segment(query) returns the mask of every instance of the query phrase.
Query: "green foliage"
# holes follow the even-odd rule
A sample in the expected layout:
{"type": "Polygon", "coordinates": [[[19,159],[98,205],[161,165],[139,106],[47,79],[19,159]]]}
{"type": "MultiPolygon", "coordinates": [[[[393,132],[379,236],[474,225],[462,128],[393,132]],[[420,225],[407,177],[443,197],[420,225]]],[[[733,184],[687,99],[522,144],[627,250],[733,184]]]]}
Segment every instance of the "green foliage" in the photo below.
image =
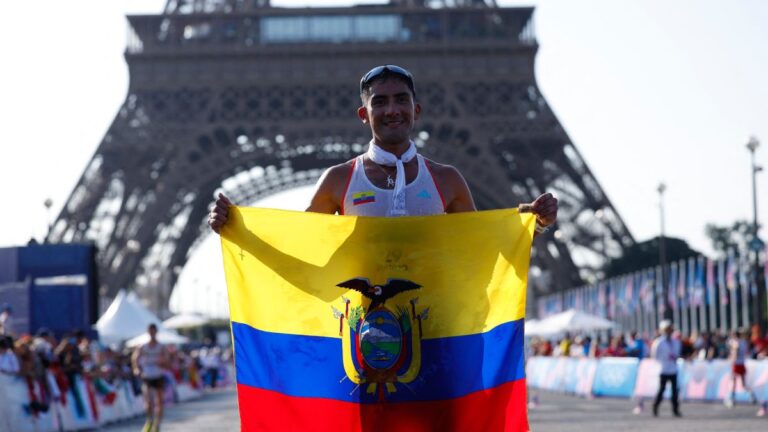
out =
{"type": "Polygon", "coordinates": [[[403,333],[407,333],[411,329],[410,319],[410,315],[407,309],[402,307],[398,306],[397,310],[398,316],[403,333]]]}
{"type": "Polygon", "coordinates": [[[729,226],[720,226],[713,224],[707,224],[705,228],[706,235],[710,238],[713,248],[723,256],[727,254],[728,250],[734,250],[738,256],[747,253],[749,243],[753,237],[753,224],[745,220],[738,220],[729,226]]]}
{"type": "MultiPolygon", "coordinates": [[[[626,249],[623,256],[609,261],[604,268],[605,277],[608,278],[656,266],[660,264],[660,259],[659,236],[648,240],[640,242],[626,249]]],[[[693,249],[682,239],[670,237],[665,237],[664,239],[667,263],[701,254],[693,249]]]]}
{"type": "Polygon", "coordinates": [[[356,330],[358,321],[361,319],[364,313],[362,306],[356,306],[351,309],[349,313],[348,320],[348,325],[353,331],[356,330]]]}

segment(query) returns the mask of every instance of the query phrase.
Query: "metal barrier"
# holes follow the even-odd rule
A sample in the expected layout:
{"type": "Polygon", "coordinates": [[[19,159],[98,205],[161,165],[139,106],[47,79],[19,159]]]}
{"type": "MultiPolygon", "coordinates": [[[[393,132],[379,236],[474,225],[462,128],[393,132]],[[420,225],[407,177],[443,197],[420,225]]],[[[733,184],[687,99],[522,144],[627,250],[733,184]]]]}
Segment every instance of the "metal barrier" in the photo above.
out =
{"type": "MultiPolygon", "coordinates": [[[[653,398],[658,390],[660,365],[653,359],[620,358],[608,357],[596,359],[588,358],[574,358],[542,357],[537,356],[529,358],[526,367],[527,383],[529,387],[584,396],[604,396],[633,398],[653,398]]],[[[681,400],[696,401],[722,401],[730,398],[733,382],[731,372],[731,362],[727,360],[704,360],[686,361],[678,360],[678,382],[681,400]]],[[[760,402],[768,402],[768,360],[746,360],[747,373],[746,378],[747,384],[755,393],[760,402]]],[[[751,398],[738,379],[734,402],[749,402],[751,398]]]]}

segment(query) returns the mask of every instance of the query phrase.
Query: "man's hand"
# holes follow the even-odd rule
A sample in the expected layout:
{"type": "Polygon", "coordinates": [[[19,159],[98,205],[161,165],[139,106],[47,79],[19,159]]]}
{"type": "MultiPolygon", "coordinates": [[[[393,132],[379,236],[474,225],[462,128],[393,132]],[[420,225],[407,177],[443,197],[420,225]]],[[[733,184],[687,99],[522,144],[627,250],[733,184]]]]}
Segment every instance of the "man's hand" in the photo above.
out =
{"type": "Polygon", "coordinates": [[[228,208],[233,205],[227,197],[220,192],[209,214],[208,223],[209,227],[219,235],[221,229],[228,220],[228,208]]]}
{"type": "Polygon", "coordinates": [[[557,217],[558,205],[558,200],[550,193],[546,193],[541,195],[529,204],[520,204],[518,208],[520,212],[531,212],[535,214],[540,226],[547,227],[555,223],[557,217]]]}

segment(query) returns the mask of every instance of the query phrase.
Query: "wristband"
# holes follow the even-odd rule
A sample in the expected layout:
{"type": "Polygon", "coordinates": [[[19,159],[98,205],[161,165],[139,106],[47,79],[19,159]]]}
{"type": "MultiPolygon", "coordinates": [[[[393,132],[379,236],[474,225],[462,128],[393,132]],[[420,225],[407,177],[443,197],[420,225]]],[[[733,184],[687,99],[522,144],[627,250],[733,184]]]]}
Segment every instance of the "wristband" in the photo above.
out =
{"type": "Polygon", "coordinates": [[[550,228],[550,226],[544,226],[540,224],[538,220],[536,220],[534,231],[539,234],[543,234],[547,232],[550,228]]]}

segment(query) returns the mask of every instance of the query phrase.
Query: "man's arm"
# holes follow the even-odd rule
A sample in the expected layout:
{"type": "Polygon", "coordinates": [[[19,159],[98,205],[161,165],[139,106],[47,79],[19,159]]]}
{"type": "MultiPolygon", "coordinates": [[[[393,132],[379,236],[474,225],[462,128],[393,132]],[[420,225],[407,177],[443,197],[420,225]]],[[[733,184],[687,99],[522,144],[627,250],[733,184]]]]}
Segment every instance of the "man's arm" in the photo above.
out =
{"type": "Polygon", "coordinates": [[[137,347],[134,351],[134,352],[131,359],[133,373],[137,376],[141,374],[140,361],[141,351],[141,347],[137,347]]]}
{"type": "Polygon", "coordinates": [[[334,166],[325,171],[318,181],[314,195],[311,199],[310,204],[305,211],[318,213],[331,214],[340,213],[344,197],[352,166],[352,162],[346,162],[346,163],[334,166]]]}
{"type": "Polygon", "coordinates": [[[651,349],[651,353],[650,358],[657,359],[658,341],[659,340],[655,340],[652,342],[651,349]]]}
{"type": "MultiPolygon", "coordinates": [[[[326,170],[319,180],[316,189],[309,206],[305,211],[318,213],[333,214],[340,211],[347,183],[349,178],[352,161],[337,165],[326,170]]],[[[229,208],[230,206],[235,205],[224,195],[220,192],[209,213],[208,224],[211,229],[218,234],[227,221],[229,208]]]]}
{"type": "Polygon", "coordinates": [[[477,210],[469,188],[464,178],[458,170],[454,166],[440,164],[430,160],[425,160],[433,177],[437,187],[444,201],[445,209],[446,213],[472,212],[477,210]]]}
{"type": "MultiPolygon", "coordinates": [[[[445,202],[446,208],[446,213],[453,213],[473,211],[477,210],[469,188],[463,176],[454,166],[444,165],[428,160],[427,162],[445,202]]],[[[545,193],[536,198],[532,203],[520,204],[520,212],[532,212],[536,215],[538,224],[543,227],[551,226],[556,221],[558,209],[558,200],[550,193],[545,193]]]]}

